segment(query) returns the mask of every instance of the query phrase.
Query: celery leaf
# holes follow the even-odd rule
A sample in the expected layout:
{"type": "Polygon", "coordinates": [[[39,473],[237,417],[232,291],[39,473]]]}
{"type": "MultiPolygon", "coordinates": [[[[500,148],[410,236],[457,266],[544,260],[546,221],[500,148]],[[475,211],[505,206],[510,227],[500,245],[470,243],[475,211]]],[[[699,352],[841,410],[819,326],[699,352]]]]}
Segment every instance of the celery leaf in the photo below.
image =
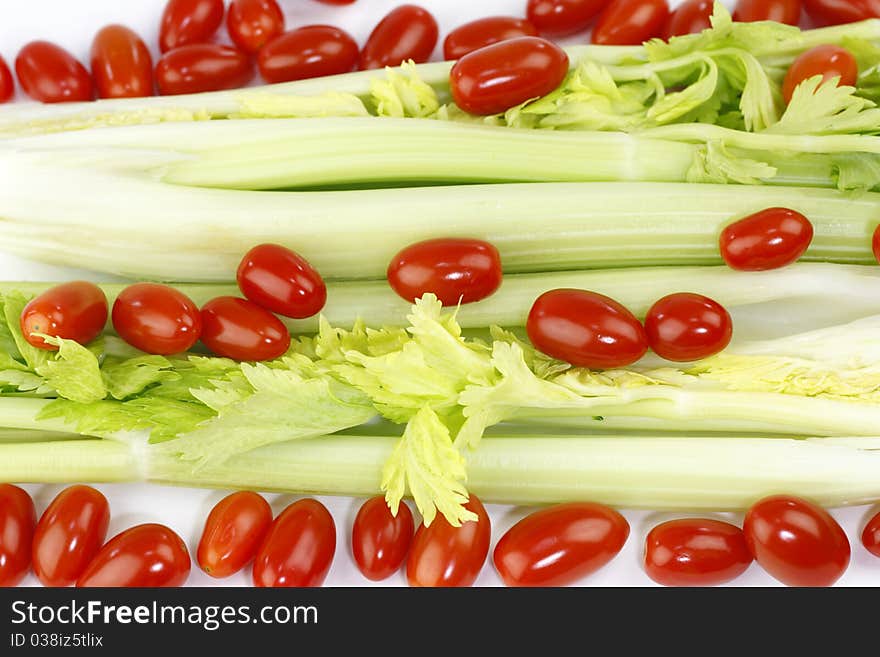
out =
{"type": "Polygon", "coordinates": [[[97,356],[91,350],[74,341],[36,333],[46,342],[58,348],[55,358],[47,361],[35,368],[36,372],[45,379],[46,383],[57,391],[60,396],[72,401],[86,404],[104,399],[107,395],[107,390],[102,377],[97,356]]]}

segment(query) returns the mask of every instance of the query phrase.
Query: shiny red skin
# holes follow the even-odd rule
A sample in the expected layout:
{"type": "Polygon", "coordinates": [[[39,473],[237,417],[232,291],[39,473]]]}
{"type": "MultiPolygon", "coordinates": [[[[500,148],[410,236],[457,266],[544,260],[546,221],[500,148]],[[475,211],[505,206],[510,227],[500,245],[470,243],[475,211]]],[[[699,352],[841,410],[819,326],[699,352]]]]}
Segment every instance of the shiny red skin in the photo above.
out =
{"type": "Polygon", "coordinates": [[[241,491],[228,495],[216,504],[208,515],[197,550],[197,562],[203,571],[214,578],[225,578],[238,572],[254,559],[259,548],[268,532],[273,520],[272,510],[267,501],[257,493],[246,491],[241,491]]]}
{"type": "Polygon", "coordinates": [[[610,4],[610,0],[529,0],[526,12],[528,20],[538,29],[541,34],[553,37],[559,37],[568,36],[586,30],[597,15],[610,4]]]}
{"type": "Polygon", "coordinates": [[[332,516],[323,504],[313,499],[303,499],[290,505],[276,518],[258,551],[253,568],[253,582],[256,587],[320,587],[326,578],[335,556],[336,542],[336,528],[332,516]]]}
{"type": "Polygon", "coordinates": [[[773,577],[788,586],[811,587],[831,586],[843,575],[850,561],[850,544],[844,531],[834,518],[820,507],[806,500],[789,496],[779,495],[766,498],[753,505],[746,514],[743,529],[749,549],[759,564],[773,577]]]}
{"type": "Polygon", "coordinates": [[[258,68],[264,80],[269,83],[276,83],[346,73],[356,69],[359,59],[359,48],[352,36],[345,31],[332,26],[322,25],[312,25],[296,29],[280,35],[269,42],[260,50],[258,57],[258,68]]]}
{"type": "Polygon", "coordinates": [[[543,96],[554,90],[562,83],[569,69],[569,60],[565,51],[555,44],[540,37],[520,37],[490,45],[465,55],[454,64],[450,76],[451,91],[456,104],[467,112],[477,115],[490,115],[503,112],[530,99],[543,96]]]}
{"type": "Polygon", "coordinates": [[[491,16],[472,21],[456,28],[449,33],[444,41],[444,60],[456,60],[469,53],[494,43],[524,36],[537,36],[537,29],[528,21],[521,18],[505,16],[491,16]]]}
{"type": "Polygon", "coordinates": [[[426,62],[431,57],[439,36],[439,28],[432,14],[419,6],[408,4],[397,7],[390,12],[378,23],[369,36],[361,52],[359,68],[363,70],[397,66],[410,59],[417,63],[426,62]]]}
{"type": "Polygon", "coordinates": [[[20,50],[15,61],[15,71],[23,91],[32,99],[45,103],[54,103],[92,100],[94,93],[92,79],[85,67],[66,50],[55,44],[45,41],[31,41],[20,50]]]}
{"type": "Polygon", "coordinates": [[[242,361],[262,361],[276,359],[288,351],[291,339],[288,329],[276,316],[249,300],[228,296],[216,298],[206,303],[201,309],[202,327],[201,341],[216,355],[242,361]]]}
{"type": "Polygon", "coordinates": [[[191,560],[185,543],[172,529],[159,524],[142,524],[123,531],[105,544],[76,583],[77,587],[179,587],[185,583],[191,570],[191,560]]]}
{"type": "Polygon", "coordinates": [[[676,36],[698,33],[711,27],[710,18],[713,12],[714,0],[688,0],[676,8],[672,13],[666,25],[665,36],[667,40],[676,36]]]}
{"type": "Polygon", "coordinates": [[[629,536],[630,528],[625,518],[614,510],[599,504],[587,503],[569,503],[550,507],[536,512],[519,521],[504,534],[495,547],[493,558],[496,569],[507,587],[556,587],[567,586],[601,569],[619,553],[629,536]]]}
{"type": "Polygon", "coordinates": [[[240,290],[249,300],[270,311],[284,316],[301,319],[311,317],[319,313],[325,304],[327,296],[326,286],[321,276],[303,257],[291,250],[277,244],[266,243],[254,247],[244,256],[237,270],[237,280],[240,290]]]}
{"type": "Polygon", "coordinates": [[[153,67],[151,55],[146,45],[135,32],[122,25],[110,25],[101,29],[96,35],[92,44],[90,57],[92,74],[98,98],[118,98],[153,96],[153,67]]]}
{"type": "Polygon", "coordinates": [[[0,56],[0,103],[5,103],[13,98],[15,89],[13,76],[5,60],[0,56]]]}
{"type": "Polygon", "coordinates": [[[735,21],[746,22],[764,21],[769,20],[796,26],[800,22],[801,10],[801,0],[738,0],[733,16],[735,21]]]}
{"type": "Polygon", "coordinates": [[[156,66],[155,74],[158,90],[161,95],[176,95],[237,88],[244,86],[253,78],[254,70],[250,59],[246,54],[228,46],[213,44],[193,44],[174,49],[164,54],[156,66]]]}
{"type": "Polygon", "coordinates": [[[825,26],[857,22],[868,19],[880,17],[880,0],[804,0],[804,8],[807,14],[817,26],[825,26]]]}
{"type": "Polygon", "coordinates": [[[501,285],[503,274],[500,254],[492,244],[481,240],[461,238],[440,238],[410,245],[395,255],[388,267],[387,276],[389,283],[398,295],[408,301],[413,301],[427,293],[434,293],[446,307],[479,301],[493,294],[501,285]]]}
{"type": "Polygon", "coordinates": [[[136,348],[151,354],[168,355],[188,351],[200,337],[202,326],[200,309],[189,297],[172,287],[155,283],[139,283],[127,287],[116,298],[112,311],[112,322],[118,336],[136,348]]]}
{"type": "Polygon", "coordinates": [[[74,584],[99,552],[106,538],[110,517],[109,503],[102,493],[89,486],[77,485],[66,488],[51,502],[39,520],[34,533],[32,555],[34,571],[44,586],[65,587],[74,584]]]}
{"type": "Polygon", "coordinates": [[[880,512],[872,517],[866,525],[861,535],[861,540],[863,545],[868,552],[875,556],[880,557],[880,512]]]}
{"type": "Polygon", "coordinates": [[[814,232],[813,227],[809,220],[799,212],[785,208],[769,208],[739,220],[729,225],[722,231],[719,242],[722,258],[731,268],[743,271],[764,271],[780,268],[796,262],[807,250],[812,240],[814,232]]]}
{"type": "Polygon", "coordinates": [[[653,528],[647,536],[644,563],[646,573],[654,581],[665,586],[702,587],[719,585],[732,581],[745,572],[753,561],[742,530],[732,524],[712,519],[681,519],[662,523],[653,528]]]}
{"type": "Polygon", "coordinates": [[[639,45],[653,38],[662,36],[669,17],[670,12],[667,0],[613,0],[600,16],[592,32],[592,43],[602,45],[639,45]]]}
{"type": "Polygon", "coordinates": [[[647,315],[644,324],[650,348],[661,357],[671,361],[688,362],[710,357],[724,350],[730,342],[733,332],[732,319],[726,309],[714,300],[699,294],[687,293],[675,293],[662,298],[652,306],[647,315]]]}
{"type": "Polygon", "coordinates": [[[789,103],[798,85],[805,80],[819,75],[823,76],[823,84],[834,78],[839,78],[837,86],[855,86],[857,82],[859,73],[856,59],[851,52],[844,48],[829,44],[824,44],[816,47],[800,55],[793,63],[786,74],[783,84],[783,95],[785,102],[789,103]]]}
{"type": "Polygon", "coordinates": [[[33,501],[25,490],[10,484],[0,484],[0,587],[14,587],[24,578],[31,564],[31,547],[36,521],[36,514],[33,501]]]}
{"type": "Polygon", "coordinates": [[[361,507],[354,521],[351,541],[353,558],[360,572],[369,580],[378,581],[386,579],[398,571],[406,559],[414,535],[414,520],[409,507],[401,502],[397,515],[393,516],[383,496],[376,496],[366,501],[361,507]]]}
{"type": "Polygon", "coordinates": [[[162,53],[183,46],[210,41],[222,23],[225,9],[223,0],[168,0],[160,22],[159,46],[162,53]]]}
{"type": "Polygon", "coordinates": [[[22,311],[20,326],[23,335],[30,344],[38,348],[49,350],[58,350],[55,346],[45,343],[43,339],[30,334],[37,333],[72,340],[84,345],[90,342],[100,335],[107,321],[108,307],[106,297],[101,289],[93,283],[82,281],[75,281],[52,287],[31,300],[22,311]]]}
{"type": "Polygon", "coordinates": [[[529,314],[526,329],[532,344],[543,353],[576,366],[594,369],[610,369],[628,366],[642,358],[648,350],[648,340],[643,326],[631,312],[613,299],[594,292],[572,289],[557,289],[545,293],[535,301],[529,314]]]}
{"type": "Polygon", "coordinates": [[[880,225],[875,230],[872,237],[872,250],[874,255],[878,262],[880,262],[880,225]]]}
{"type": "Polygon", "coordinates": [[[476,580],[488,556],[491,534],[491,523],[485,508],[476,496],[472,495],[464,506],[478,516],[478,521],[468,521],[455,528],[439,513],[429,527],[420,526],[415,534],[406,565],[407,580],[411,587],[471,587],[476,580]]]}
{"type": "Polygon", "coordinates": [[[227,31],[232,41],[241,51],[252,54],[256,53],[267,43],[284,32],[285,24],[284,15],[276,0],[231,0],[227,14],[227,31]]]}

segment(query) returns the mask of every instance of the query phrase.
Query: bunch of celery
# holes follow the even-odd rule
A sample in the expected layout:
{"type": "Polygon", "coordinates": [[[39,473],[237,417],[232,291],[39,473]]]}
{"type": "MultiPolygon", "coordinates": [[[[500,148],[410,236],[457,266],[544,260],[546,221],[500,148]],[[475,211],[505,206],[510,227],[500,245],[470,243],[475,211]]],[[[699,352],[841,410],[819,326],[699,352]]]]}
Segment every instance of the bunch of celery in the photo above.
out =
{"type": "MultiPolygon", "coordinates": [[[[880,213],[880,20],[807,32],[770,23],[736,24],[719,4],[710,31],[635,48],[583,47],[569,50],[573,68],[558,90],[493,117],[470,117],[449,101],[447,62],[228,92],[0,111],[0,242],[4,251],[136,278],[191,282],[180,288],[198,302],[237,291],[229,282],[244,251],[269,240],[293,247],[331,281],[323,317],[288,323],[298,337],[284,358],[259,365],[196,354],[161,357],[136,352],[109,333],[89,346],[57,339],[57,354],[32,348],[19,332],[18,317],[27,299],[46,286],[13,283],[0,286],[0,481],[128,481],[358,494],[384,492],[393,509],[410,494],[428,523],[439,512],[456,524],[471,517],[461,505],[470,490],[489,500],[524,503],[589,499],[622,506],[740,508],[765,494],[787,491],[831,505],[880,499],[880,342],[880,272],[870,243],[880,213]],[[521,336],[532,300],[548,289],[586,288],[614,297],[642,317],[657,298],[685,290],[712,296],[732,312],[736,339],[725,352],[697,363],[671,365],[652,356],[627,369],[599,372],[577,369],[538,354],[521,336]],[[381,280],[394,253],[414,241],[448,236],[482,237],[500,248],[506,276],[501,291],[484,301],[445,312],[430,294],[409,308],[381,280]],[[802,263],[779,271],[745,275],[720,266],[717,234],[730,220],[773,206],[791,207],[810,217],[816,236],[802,263]],[[859,58],[860,76],[855,88],[806,80],[785,108],[779,83],[797,55],[821,43],[842,43],[859,58]]],[[[120,286],[105,285],[111,303],[120,286]]]]}

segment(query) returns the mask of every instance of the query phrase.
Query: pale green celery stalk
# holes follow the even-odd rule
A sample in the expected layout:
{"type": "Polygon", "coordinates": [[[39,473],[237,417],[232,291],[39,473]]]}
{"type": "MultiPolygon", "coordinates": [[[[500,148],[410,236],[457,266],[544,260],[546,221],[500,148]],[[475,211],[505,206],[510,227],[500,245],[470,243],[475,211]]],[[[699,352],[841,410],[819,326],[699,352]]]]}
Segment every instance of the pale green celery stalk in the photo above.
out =
{"type": "MultiPolygon", "coordinates": [[[[759,438],[578,437],[537,434],[486,438],[475,452],[468,453],[468,489],[489,503],[544,504],[583,500],[630,508],[738,510],[769,494],[784,493],[807,497],[825,506],[869,503],[880,499],[880,445],[880,438],[803,440],[759,438]]],[[[133,449],[128,443],[104,440],[0,446],[0,480],[25,483],[147,481],[173,485],[248,489],[302,493],[369,496],[380,493],[380,472],[398,437],[333,436],[260,448],[224,464],[192,473],[192,468],[157,448],[133,449]]]]}
{"type": "MultiPolygon", "coordinates": [[[[0,138],[106,126],[193,121],[234,117],[246,110],[248,94],[255,92],[282,96],[316,96],[330,92],[350,94],[368,101],[372,80],[385,78],[386,72],[380,69],[278,84],[253,87],[244,89],[175,96],[102,100],[86,103],[68,103],[52,105],[30,104],[18,104],[0,109],[0,138]]],[[[641,47],[575,46],[567,49],[571,62],[575,63],[586,57],[605,64],[619,63],[644,54],[641,47]]],[[[449,73],[453,62],[437,62],[416,65],[415,70],[420,79],[435,89],[443,102],[448,98],[449,73]]]]}
{"type": "MultiPolygon", "coordinates": [[[[619,133],[586,132],[562,134],[550,131],[511,130],[472,124],[369,117],[363,118],[265,119],[125,127],[113,130],[62,133],[5,142],[2,146],[24,153],[29,159],[61,158],[72,164],[86,164],[102,169],[127,171],[141,169],[172,184],[233,189],[272,189],[378,183],[399,186],[416,183],[541,182],[599,181],[686,182],[698,151],[695,145],[648,140],[619,133]]],[[[817,182],[833,186],[828,176],[817,182]]]]}
{"type": "MultiPolygon", "coordinates": [[[[534,300],[548,290],[560,288],[590,289],[617,299],[642,318],[657,299],[685,289],[715,299],[731,312],[735,322],[737,339],[779,335],[848,323],[856,319],[880,314],[880,269],[876,266],[856,266],[821,263],[798,263],[789,267],[772,271],[748,273],[734,271],[727,267],[672,267],[574,271],[508,275],[497,292],[485,300],[461,306],[455,318],[464,329],[479,329],[494,325],[506,327],[523,327],[534,300]]],[[[373,327],[401,325],[412,306],[395,294],[385,281],[345,281],[328,283],[328,299],[322,313],[332,326],[350,328],[359,317],[373,327]]],[[[200,305],[215,297],[239,294],[235,285],[188,285],[176,286],[200,305]]],[[[53,284],[48,283],[0,282],[0,295],[15,290],[29,296],[39,294],[53,284]]],[[[318,316],[304,320],[284,320],[295,334],[318,332],[318,316]]],[[[101,284],[111,305],[125,284],[101,284]]]]}
{"type": "Polygon", "coordinates": [[[136,172],[107,171],[66,160],[57,153],[8,153],[0,149],[0,178],[5,182],[0,202],[0,243],[5,251],[40,260],[137,278],[199,282],[230,282],[242,255],[259,242],[277,242],[291,247],[308,259],[327,279],[383,279],[390,259],[402,248],[416,241],[449,235],[486,239],[499,247],[507,273],[609,267],[721,264],[717,241],[721,227],[736,218],[773,206],[791,207],[809,216],[817,233],[806,259],[866,264],[874,261],[870,245],[880,206],[880,194],[853,195],[831,190],[802,188],[671,183],[544,183],[318,192],[271,192],[206,189],[166,184],[136,172]]]}

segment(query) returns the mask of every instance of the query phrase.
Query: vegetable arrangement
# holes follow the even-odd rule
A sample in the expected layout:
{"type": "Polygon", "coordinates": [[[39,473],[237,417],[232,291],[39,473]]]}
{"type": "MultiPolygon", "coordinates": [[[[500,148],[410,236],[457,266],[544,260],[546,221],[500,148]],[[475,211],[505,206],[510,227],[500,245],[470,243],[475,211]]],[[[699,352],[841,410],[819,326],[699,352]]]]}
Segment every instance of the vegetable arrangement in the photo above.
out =
{"type": "MultiPolygon", "coordinates": [[[[0,284],[0,428],[20,432],[0,445],[0,482],[146,481],[177,485],[373,496],[354,520],[352,554],[366,578],[384,579],[404,565],[411,586],[472,585],[489,554],[492,527],[480,500],[555,505],[525,518],[498,541],[492,559],[505,584],[565,585],[608,564],[628,540],[629,526],[611,507],[748,511],[743,529],[711,519],[665,522],[646,538],[645,571],[663,585],[709,585],[733,580],[755,559],[773,576],[790,585],[831,585],[847,568],[851,548],[843,530],[821,507],[879,500],[880,355],[875,338],[880,317],[880,108],[880,20],[801,31],[791,2],[740,3],[733,17],[719,4],[688,2],[671,15],[665,0],[529,1],[527,18],[487,18],[450,33],[443,49],[458,61],[426,64],[438,39],[437,22],[419,6],[399,6],[379,23],[362,49],[335,27],[284,29],[284,15],[273,0],[234,1],[225,15],[233,47],[205,43],[224,20],[223,3],[170,1],[162,21],[162,57],[154,70],[137,35],[117,26],[100,31],[92,51],[92,74],[51,43],[29,43],[15,64],[22,87],[40,101],[90,100],[94,91],[114,99],[0,111],[0,171],[9,187],[0,198],[0,238],[7,252],[157,282],[97,286],[89,283],[0,284]],[[593,45],[564,49],[543,37],[580,31],[594,22],[593,45]],[[269,87],[234,90],[251,80],[253,54],[269,87]],[[810,515],[821,532],[801,536],[792,514],[810,515]],[[580,522],[600,529],[580,539],[566,529],[580,522]],[[416,526],[405,498],[411,496],[422,521],[416,526]]],[[[22,527],[0,580],[14,585],[28,568],[31,543],[35,572],[46,585],[180,585],[190,571],[190,557],[181,538],[164,525],[139,525],[105,543],[109,511],[101,493],[82,486],[67,489],[35,524],[33,504],[7,485],[0,522],[22,527]],[[40,537],[86,508],[91,522],[64,557],[40,537]],[[113,563],[132,558],[139,567],[120,575],[113,563]]],[[[243,491],[221,501],[208,518],[196,560],[211,576],[227,576],[252,563],[256,586],[318,586],[325,580],[336,549],[335,520],[317,500],[299,500],[275,518],[261,496],[243,491]]],[[[816,1],[806,8],[830,24],[837,15],[816,1]]],[[[877,532],[867,526],[862,542],[875,551],[877,532]]]]}

